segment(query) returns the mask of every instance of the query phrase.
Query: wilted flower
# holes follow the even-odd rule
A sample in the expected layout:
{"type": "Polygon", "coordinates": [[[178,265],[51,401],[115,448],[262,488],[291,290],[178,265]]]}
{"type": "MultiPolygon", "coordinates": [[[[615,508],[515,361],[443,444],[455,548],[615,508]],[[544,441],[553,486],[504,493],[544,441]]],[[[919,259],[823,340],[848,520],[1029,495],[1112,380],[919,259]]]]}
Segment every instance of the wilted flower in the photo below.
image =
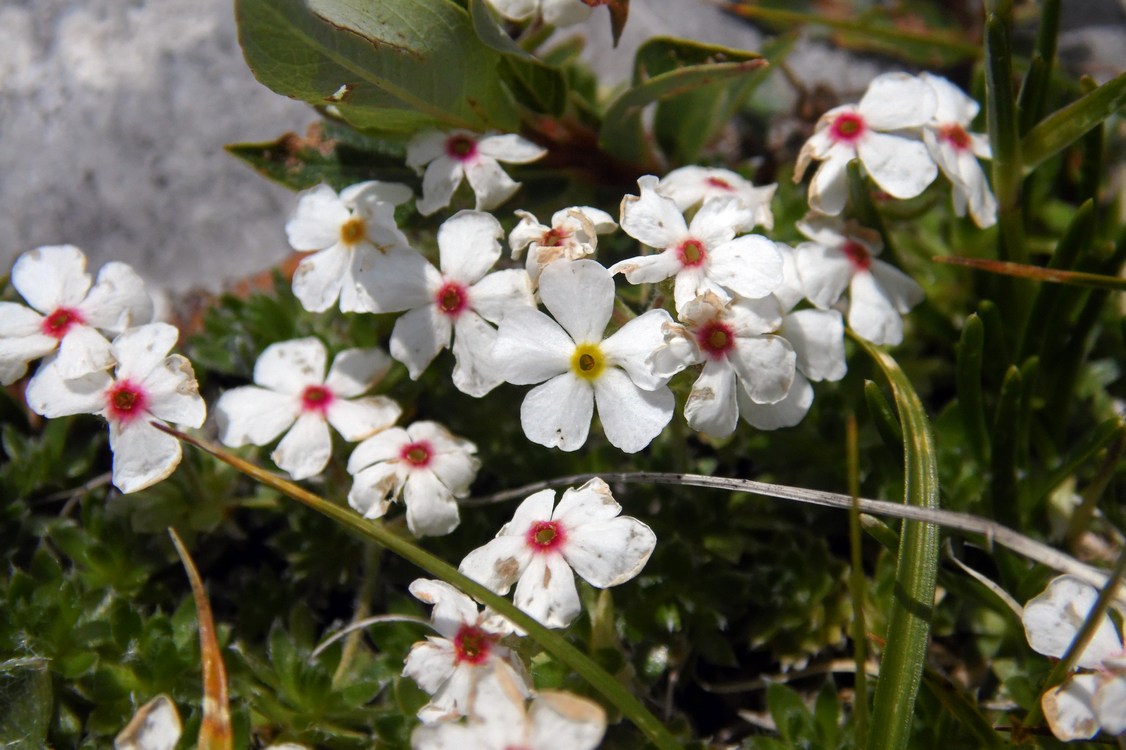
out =
{"type": "Polygon", "coordinates": [[[512,251],[512,259],[518,259],[523,251],[527,248],[526,269],[533,282],[537,281],[544,266],[558,260],[577,260],[594,254],[597,247],[597,235],[614,231],[617,227],[611,216],[600,209],[584,206],[575,206],[555,212],[552,217],[550,227],[540,224],[534,215],[525,211],[515,211],[521,220],[509,235],[508,241],[512,251]]]}

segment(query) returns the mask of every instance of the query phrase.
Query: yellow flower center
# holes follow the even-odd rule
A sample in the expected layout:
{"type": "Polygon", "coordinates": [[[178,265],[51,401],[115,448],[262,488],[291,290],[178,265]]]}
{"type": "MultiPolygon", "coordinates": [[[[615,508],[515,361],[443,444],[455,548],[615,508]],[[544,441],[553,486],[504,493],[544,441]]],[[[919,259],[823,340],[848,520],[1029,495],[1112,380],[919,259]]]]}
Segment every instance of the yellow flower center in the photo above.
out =
{"type": "Polygon", "coordinates": [[[598,345],[591,343],[584,343],[577,346],[571,357],[571,369],[578,377],[592,381],[600,376],[605,367],[605,357],[598,345]]]}
{"type": "Polygon", "coordinates": [[[346,221],[341,227],[340,232],[341,241],[346,244],[351,245],[355,244],[363,240],[366,234],[366,228],[364,220],[361,218],[353,216],[346,221]]]}

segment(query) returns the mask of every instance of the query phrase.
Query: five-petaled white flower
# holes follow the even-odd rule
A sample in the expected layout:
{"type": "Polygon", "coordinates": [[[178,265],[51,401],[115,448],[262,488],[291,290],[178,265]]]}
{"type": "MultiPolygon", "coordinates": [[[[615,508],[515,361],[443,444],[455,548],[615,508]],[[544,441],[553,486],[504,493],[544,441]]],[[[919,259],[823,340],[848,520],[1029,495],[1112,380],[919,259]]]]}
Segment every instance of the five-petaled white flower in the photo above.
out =
{"type": "Polygon", "coordinates": [[[811,240],[795,247],[795,260],[806,295],[818,308],[827,309],[837,304],[846,288],[849,293],[847,316],[848,325],[859,335],[875,344],[899,344],[904,336],[902,316],[923,299],[923,292],[917,283],[903,272],[875,257],[883,250],[883,244],[877,232],[829,216],[810,214],[797,223],[797,228],[811,240]]]}
{"type": "Polygon", "coordinates": [[[533,282],[537,282],[544,266],[558,260],[577,260],[594,254],[597,247],[597,235],[612,232],[618,227],[609,214],[599,209],[585,206],[574,206],[556,212],[552,217],[550,227],[540,224],[534,215],[525,211],[515,211],[521,220],[509,235],[508,240],[514,260],[518,259],[523,251],[527,248],[526,269],[533,282]]]}
{"type": "Polygon", "coordinates": [[[380,349],[347,349],[336,356],[326,377],[327,352],[323,343],[314,337],[276,343],[267,347],[256,362],[253,375],[255,385],[235,388],[222,394],[215,408],[221,442],[229,446],[265,445],[289,430],[270,456],[276,464],[296,479],[304,479],[321,473],[331,457],[332,441],[328,426],[335,428],[346,441],[356,442],[393,425],[402,413],[398,404],[385,396],[358,397],[373,386],[388,370],[391,360],[380,349]]]}
{"type": "MultiPolygon", "coordinates": [[[[1041,696],[1041,705],[1052,732],[1059,740],[1091,739],[1101,729],[1114,736],[1126,732],[1126,649],[1111,617],[1105,613],[1093,636],[1079,657],[1077,666],[1087,671],[1073,675],[1061,685],[1050,689],[1041,696]]],[[[1032,648],[1042,654],[1059,659],[1066,653],[1097,599],[1098,591],[1091,585],[1073,576],[1065,575],[1052,579],[1046,590],[1025,604],[1022,617],[1027,638],[1032,648]]]]}
{"type": "Polygon", "coordinates": [[[511,521],[501,528],[495,539],[468,554],[458,569],[497,593],[506,594],[515,582],[514,604],[549,628],[565,628],[580,614],[581,606],[574,578],[575,573],[597,588],[607,588],[635,578],[647,562],[656,544],[656,538],[649,526],[634,518],[620,515],[621,509],[604,480],[595,477],[579,488],[566,490],[556,507],[554,490],[544,490],[527,497],[517,509],[511,521]]]}
{"type": "Polygon", "coordinates": [[[500,256],[503,230],[499,222],[487,212],[461,211],[443,223],[437,233],[441,272],[416,253],[401,256],[383,266],[377,279],[374,275],[368,287],[387,311],[408,310],[396,322],[391,336],[389,349],[392,356],[407,365],[410,377],[416,380],[440,351],[450,346],[452,334],[455,362],[453,381],[458,390],[475,397],[483,396],[502,382],[497,367],[489,357],[497,332],[489,323],[499,323],[512,307],[533,308],[535,304],[529,275],[523,270],[511,269],[488,273],[500,256]]]}
{"type": "Polygon", "coordinates": [[[477,446],[467,440],[456,437],[436,422],[420,421],[403,428],[395,427],[376,434],[358,445],[350,456],[347,469],[354,478],[348,497],[349,505],[368,518],[382,518],[392,501],[401,494],[405,503],[408,527],[415,536],[448,534],[459,524],[459,513],[455,498],[465,497],[480,465],[475,455],[477,446]]]}
{"type": "Polygon", "coordinates": [[[847,163],[858,157],[868,174],[881,189],[895,198],[906,199],[918,196],[935,179],[938,170],[925,145],[910,133],[931,121],[938,105],[934,88],[921,79],[905,73],[886,73],[873,79],[858,105],[844,105],[831,109],[820,118],[811,137],[801,149],[793,177],[795,182],[801,181],[811,160],[822,161],[810,183],[808,198],[810,208],[832,215],[840,214],[847,200],[847,163]]]}
{"type": "Polygon", "coordinates": [[[941,170],[951,182],[955,215],[964,216],[968,205],[971,217],[978,227],[985,228],[996,224],[997,204],[978,158],[991,159],[991,148],[987,136],[966,131],[980,109],[979,104],[947,79],[924,72],[919,77],[931,86],[936,95],[937,105],[931,121],[924,124],[923,139],[931,155],[941,170]]]}
{"type": "Polygon", "coordinates": [[[735,236],[740,228],[754,223],[751,212],[738,197],[714,198],[705,202],[689,225],[673,200],[657,192],[658,178],[648,175],[639,179],[640,196],[626,195],[621,204],[621,227],[627,234],[645,244],[662,251],[654,255],[645,255],[619,262],[610,267],[610,274],[623,273],[632,284],[657,282],[675,275],[674,300],[678,314],[691,301],[705,292],[711,292],[726,302],[734,295],[754,299],[765,297],[782,282],[782,260],[772,241],[760,235],[735,236]]]}
{"type": "Polygon", "coordinates": [[[479,682],[473,713],[466,723],[446,722],[421,726],[412,733],[411,744],[413,750],[592,750],[597,747],[605,732],[607,718],[604,710],[594,702],[562,691],[537,691],[527,710],[519,686],[504,674],[498,673],[495,679],[479,682]]]}
{"type": "Polygon", "coordinates": [[[86,413],[99,414],[109,422],[110,446],[113,452],[112,483],[125,494],[141,490],[169,476],[181,460],[180,440],[149,424],[153,420],[199,428],[207,414],[190,362],[179,354],[168,355],[180,335],[175,327],[159,322],[125,330],[113,340],[111,352],[116,363],[113,376],[107,371],[93,372],[75,379],[63,379],[54,362],[56,354],[44,362],[36,376],[28,385],[26,396],[29,406],[38,414],[50,418],[86,413]]]}
{"type": "Polygon", "coordinates": [[[93,287],[86,271],[86,257],[76,246],[43,246],[23,254],[14,264],[11,273],[11,283],[30,306],[0,301],[0,385],[10,385],[25,374],[29,362],[58,350],[54,362],[63,378],[73,378],[110,367],[113,363],[110,342],[99,331],[116,335],[127,328],[151,322],[154,307],[140,277],[127,264],[112,262],[103,266],[93,287]]]}
{"type": "Polygon", "coordinates": [[[734,172],[726,169],[695,166],[685,166],[673,170],[659,180],[657,192],[672,199],[683,213],[713,198],[737,197],[750,212],[747,222],[735,228],[741,232],[749,232],[758,224],[769,230],[773,228],[772,200],[778,184],[756,187],[753,183],[734,172]]]}
{"type": "Polygon", "coordinates": [[[284,227],[291,246],[298,251],[312,253],[301,261],[293,276],[293,293],[308,311],[323,312],[338,302],[342,312],[384,312],[363,286],[362,277],[376,267],[386,255],[410,252],[406,238],[398,229],[394,219],[394,208],[412,197],[410,189],[402,184],[371,181],[349,186],[338,195],[331,187],[322,184],[301,194],[295,212],[284,227]]]}
{"type": "Polygon", "coordinates": [[[542,271],[539,288],[541,299],[555,320],[535,309],[514,308],[501,323],[493,356],[505,381],[522,385],[541,383],[527,394],[521,406],[521,423],[527,438],[539,444],[574,452],[586,442],[595,403],[608,441],[625,452],[637,452],[650,443],[670,421],[675,400],[665,378],[655,376],[644,359],[662,342],[662,325],[672,320],[664,310],[651,310],[632,320],[603,341],[602,336],[614,308],[614,282],[607,270],[591,259],[552,263],[542,271]]]}
{"type": "Polygon", "coordinates": [[[410,592],[418,599],[433,606],[431,617],[434,628],[440,637],[431,636],[413,646],[406,659],[403,674],[412,679],[431,696],[431,701],[418,712],[419,719],[427,723],[476,713],[479,692],[489,683],[500,679],[512,685],[522,700],[529,694],[529,680],[518,656],[498,641],[513,631],[507,622],[487,610],[479,611],[477,604],[467,596],[447,583],[437,580],[417,579],[410,586],[410,592]]]}
{"type": "Polygon", "coordinates": [[[476,198],[475,209],[487,211],[494,209],[509,199],[520,188],[520,183],[515,182],[503,171],[498,162],[522,164],[534,161],[544,156],[548,151],[515,134],[480,135],[470,131],[458,130],[447,132],[428,130],[415,135],[407,145],[407,165],[423,176],[422,196],[416,203],[417,210],[425,217],[450,204],[454,192],[464,177],[473,189],[476,198]]]}
{"type": "Polygon", "coordinates": [[[538,13],[542,14],[543,22],[551,26],[558,27],[571,26],[582,22],[590,15],[593,7],[580,0],[485,0],[507,20],[521,22],[533,19],[538,13]]]}

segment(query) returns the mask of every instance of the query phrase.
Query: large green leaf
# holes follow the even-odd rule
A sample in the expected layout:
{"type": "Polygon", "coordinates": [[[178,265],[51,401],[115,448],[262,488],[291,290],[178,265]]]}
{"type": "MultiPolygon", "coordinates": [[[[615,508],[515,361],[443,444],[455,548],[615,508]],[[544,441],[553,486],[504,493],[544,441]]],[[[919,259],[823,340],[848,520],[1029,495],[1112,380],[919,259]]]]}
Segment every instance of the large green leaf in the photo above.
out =
{"type": "Polygon", "coordinates": [[[519,46],[501,27],[498,20],[489,10],[484,0],[469,0],[469,10],[474,29],[483,43],[500,53],[503,57],[501,71],[518,100],[533,111],[557,116],[562,114],[567,99],[567,87],[565,78],[561,71],[543,62],[519,46]]]}
{"type": "Polygon", "coordinates": [[[249,66],[260,81],[277,92],[318,105],[333,104],[347,121],[364,130],[404,134],[434,126],[513,130],[519,125],[516,106],[498,76],[499,54],[478,40],[467,12],[450,0],[235,0],[239,37],[249,66]]]}

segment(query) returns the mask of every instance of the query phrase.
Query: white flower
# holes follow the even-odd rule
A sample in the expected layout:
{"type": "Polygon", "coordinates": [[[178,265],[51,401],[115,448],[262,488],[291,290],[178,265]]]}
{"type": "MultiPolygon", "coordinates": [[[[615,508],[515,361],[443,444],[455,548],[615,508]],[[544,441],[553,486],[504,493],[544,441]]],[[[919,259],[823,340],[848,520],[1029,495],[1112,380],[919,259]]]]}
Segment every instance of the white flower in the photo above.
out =
{"type": "Polygon", "coordinates": [[[112,483],[125,494],[141,490],[169,476],[181,460],[180,440],[157,429],[149,421],[156,420],[197,428],[203,424],[206,412],[190,362],[179,354],[168,355],[180,335],[175,327],[160,322],[126,330],[113,340],[111,349],[116,366],[112,377],[107,371],[94,372],[75,379],[63,379],[52,357],[44,363],[26,390],[27,403],[37,414],[50,418],[86,413],[102,415],[109,423],[111,448],[113,452],[112,483]]]}
{"type": "Polygon", "coordinates": [[[456,498],[465,497],[479,467],[475,444],[450,434],[442,425],[429,421],[414,422],[405,429],[396,427],[381,432],[359,444],[350,457],[347,469],[355,478],[348,496],[349,504],[367,518],[380,518],[401,492],[406,508],[408,528],[417,536],[446,534],[456,528],[459,518],[456,498]]]}
{"type": "Polygon", "coordinates": [[[640,196],[626,195],[621,204],[621,226],[626,233],[643,243],[661,251],[654,255],[645,255],[619,262],[610,267],[611,274],[623,273],[631,284],[651,283],[675,276],[674,297],[677,313],[700,294],[711,292],[726,302],[734,295],[746,298],[761,298],[772,292],[782,281],[782,260],[772,241],[757,235],[736,236],[739,228],[753,222],[751,211],[736,196],[707,200],[688,225],[673,199],[657,193],[658,178],[644,175],[638,181],[640,196]]]}
{"type": "Polygon", "coordinates": [[[174,704],[168,696],[162,694],[142,705],[128,723],[114,739],[114,750],[173,750],[178,742],[182,732],[181,720],[174,704]]]}
{"type": "Polygon", "coordinates": [[[378,265],[386,255],[410,252],[406,238],[397,228],[394,218],[394,207],[410,199],[412,193],[404,184],[370,181],[347,187],[339,196],[328,185],[319,185],[301,194],[294,214],[286,224],[286,233],[291,246],[298,251],[312,253],[303,259],[294,273],[293,291],[304,307],[312,312],[324,312],[338,301],[342,312],[384,312],[363,286],[360,277],[378,265]]]}
{"type": "Polygon", "coordinates": [[[778,184],[772,184],[758,187],[735,172],[725,169],[694,166],[684,166],[670,172],[661,179],[656,189],[658,193],[672,199],[680,211],[685,212],[713,198],[737,197],[750,214],[746,223],[735,228],[740,232],[749,232],[758,224],[769,230],[773,228],[773,217],[770,205],[778,184]]]}
{"type": "Polygon", "coordinates": [[[537,281],[544,266],[558,260],[577,260],[594,254],[597,247],[597,235],[614,231],[617,227],[611,216],[600,209],[584,206],[576,206],[557,211],[552,217],[550,227],[540,224],[533,214],[519,210],[514,213],[522,219],[510,234],[508,240],[514,261],[527,248],[526,268],[533,281],[537,281]]]}
{"type": "Polygon", "coordinates": [[[632,320],[604,341],[602,335],[614,308],[614,282],[605,268],[590,259],[549,264],[542,272],[539,288],[541,299],[555,320],[537,310],[518,308],[511,311],[501,323],[493,356],[502,367],[502,375],[507,382],[523,385],[543,383],[530,391],[521,405],[521,423],[527,438],[539,444],[574,452],[586,442],[595,403],[608,441],[625,452],[638,452],[654,439],[671,419],[675,400],[664,379],[654,375],[644,360],[662,341],[662,325],[672,320],[664,310],[652,310],[632,320]]]}
{"type": "Polygon", "coordinates": [[[580,613],[581,607],[574,579],[575,573],[597,588],[605,588],[623,583],[635,577],[647,562],[656,544],[656,537],[647,525],[632,517],[619,516],[621,509],[604,480],[596,477],[577,489],[567,489],[556,508],[554,490],[544,490],[527,497],[517,509],[511,521],[501,528],[494,540],[468,554],[458,570],[499,594],[506,594],[515,582],[514,604],[549,628],[566,628],[580,613]]]}
{"type": "Polygon", "coordinates": [[[937,168],[925,145],[906,131],[922,127],[931,120],[937,107],[937,98],[933,88],[925,81],[905,73],[886,73],[873,79],[858,105],[843,105],[830,110],[819,119],[814,133],[800,151],[794,174],[794,182],[800,182],[811,160],[822,161],[810,183],[808,198],[811,209],[834,215],[840,214],[847,200],[847,163],[858,157],[868,174],[881,189],[896,198],[905,199],[917,196],[937,177],[937,168]]]}
{"type": "Polygon", "coordinates": [[[822,310],[836,305],[847,287],[849,293],[847,316],[848,324],[858,335],[876,344],[899,344],[903,337],[902,316],[923,299],[923,292],[917,283],[901,271],[875,257],[884,247],[877,232],[826,215],[810,214],[796,224],[800,232],[813,241],[799,244],[795,249],[795,260],[807,298],[822,310]]]}
{"type": "Polygon", "coordinates": [[[562,691],[538,691],[526,711],[524,697],[516,684],[502,674],[497,674],[495,679],[479,682],[473,714],[465,724],[450,722],[421,726],[412,733],[411,746],[415,750],[592,750],[597,747],[605,732],[607,718],[604,710],[594,702],[562,691]]]}
{"type": "Polygon", "coordinates": [[[236,388],[223,393],[215,407],[220,439],[227,446],[265,445],[289,430],[270,456],[276,464],[296,479],[304,479],[322,472],[330,459],[332,444],[328,426],[332,426],[349,442],[359,441],[393,425],[402,412],[398,404],[383,395],[357,399],[387,372],[391,361],[380,349],[347,349],[337,355],[325,377],[327,354],[323,343],[314,337],[274,343],[264,350],[255,364],[253,378],[256,385],[236,388]]]}
{"type": "MultiPolygon", "coordinates": [[[[1041,698],[1041,705],[1052,732],[1059,740],[1091,739],[1101,729],[1115,736],[1126,731],[1126,649],[1111,617],[1104,613],[1093,637],[1079,657],[1077,667],[1096,671],[1076,674],[1059,686],[1048,690],[1041,698]]],[[[1047,656],[1059,658],[1065,654],[1097,600],[1098,592],[1093,586],[1072,576],[1064,575],[1051,580],[1046,590],[1028,602],[1023,610],[1022,619],[1028,640],[1033,649],[1047,656]]]]}
{"type": "Polygon", "coordinates": [[[491,214],[463,210],[443,223],[437,233],[441,271],[436,269],[418,254],[404,255],[387,264],[377,278],[373,276],[369,288],[391,310],[408,310],[396,322],[390,340],[390,354],[407,366],[411,379],[417,379],[440,351],[450,346],[452,334],[455,362],[453,381],[460,391],[476,397],[483,396],[502,382],[497,366],[490,356],[497,332],[489,323],[499,323],[512,307],[533,308],[535,304],[530,279],[525,271],[517,269],[502,270],[486,275],[501,255],[502,226],[491,214]]]}
{"type": "Polygon", "coordinates": [[[582,23],[590,14],[593,8],[580,0],[486,0],[487,3],[508,20],[519,22],[531,20],[538,13],[542,13],[543,20],[546,24],[556,27],[563,27],[582,23]]]}
{"type": "Polygon", "coordinates": [[[151,322],[154,307],[140,277],[126,264],[113,262],[103,266],[93,287],[86,271],[86,258],[79,248],[69,245],[41,247],[23,254],[14,264],[11,273],[11,283],[30,306],[0,301],[0,385],[10,385],[25,374],[29,362],[58,350],[55,364],[64,378],[74,378],[113,365],[110,343],[99,331],[116,334],[130,327],[151,322]]]}
{"type": "Polygon", "coordinates": [[[966,132],[980,108],[978,103],[945,78],[924,72],[919,77],[930,85],[936,94],[937,106],[931,120],[923,126],[923,139],[933,159],[952,184],[952,194],[956,216],[964,216],[967,208],[978,227],[985,228],[996,224],[997,204],[978,158],[991,159],[991,149],[987,136],[966,132]]]}
{"type": "Polygon", "coordinates": [[[498,643],[500,639],[511,632],[505,621],[487,610],[479,611],[477,605],[467,596],[443,581],[418,579],[410,585],[410,592],[420,600],[433,606],[431,620],[440,637],[429,637],[413,646],[405,662],[403,675],[411,678],[432,698],[417,714],[425,723],[474,714],[477,693],[489,683],[501,679],[514,686],[521,699],[529,694],[528,680],[522,664],[514,653],[498,643]]]}
{"type": "Polygon", "coordinates": [[[498,162],[523,164],[537,160],[547,154],[546,150],[515,134],[479,135],[470,131],[456,130],[447,133],[435,130],[428,130],[415,135],[407,145],[407,165],[423,176],[423,194],[416,204],[417,210],[424,216],[432,214],[449,204],[454,192],[463,178],[467,179],[475,194],[477,210],[492,210],[506,201],[518,190],[520,184],[512,180],[501,168],[498,162]]]}

